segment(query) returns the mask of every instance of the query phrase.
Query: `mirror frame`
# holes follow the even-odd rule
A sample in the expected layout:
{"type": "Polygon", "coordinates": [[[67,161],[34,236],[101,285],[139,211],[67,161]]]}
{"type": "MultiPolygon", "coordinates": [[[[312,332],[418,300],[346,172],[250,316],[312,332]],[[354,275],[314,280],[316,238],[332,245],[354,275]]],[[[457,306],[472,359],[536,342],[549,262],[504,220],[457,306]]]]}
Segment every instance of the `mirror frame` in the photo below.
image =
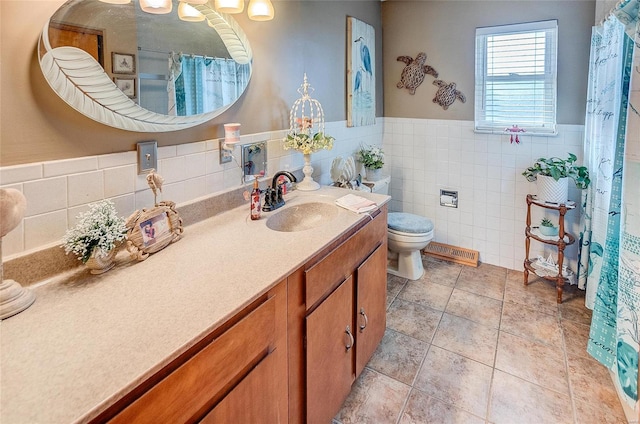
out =
{"type": "MultiPolygon", "coordinates": [[[[43,75],[56,94],[77,111],[94,120],[109,126],[129,131],[144,132],[164,132],[186,129],[209,121],[231,107],[235,102],[206,113],[189,116],[175,116],[159,114],[143,108],[123,93],[109,77],[102,67],[91,55],[80,49],[68,46],[52,48],[48,37],[49,19],[45,24],[38,45],[38,56],[43,75]]],[[[208,3],[203,5],[192,5],[202,13],[221,38],[232,58],[240,64],[252,63],[253,54],[249,42],[242,28],[230,15],[217,12],[208,3]]],[[[249,81],[254,70],[251,66],[249,81]]]]}

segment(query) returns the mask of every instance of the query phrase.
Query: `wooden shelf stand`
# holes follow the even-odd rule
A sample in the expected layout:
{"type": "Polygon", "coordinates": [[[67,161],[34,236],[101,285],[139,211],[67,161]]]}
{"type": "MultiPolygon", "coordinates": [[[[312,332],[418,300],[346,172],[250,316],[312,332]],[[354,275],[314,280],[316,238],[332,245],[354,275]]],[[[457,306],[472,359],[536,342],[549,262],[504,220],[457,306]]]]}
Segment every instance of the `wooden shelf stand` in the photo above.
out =
{"type": "Polygon", "coordinates": [[[567,204],[551,204],[537,200],[535,195],[528,194],[526,199],[527,203],[527,211],[525,235],[524,286],[528,285],[529,272],[532,272],[541,277],[556,282],[557,296],[557,303],[562,304],[563,287],[567,279],[563,275],[564,249],[569,245],[575,243],[575,237],[571,234],[565,231],[565,219],[566,212],[576,208],[575,202],[568,201],[567,204]],[[557,250],[557,262],[558,272],[554,275],[541,275],[536,272],[537,270],[533,265],[534,261],[529,258],[530,246],[531,238],[544,244],[556,246],[557,250]],[[554,238],[546,237],[539,233],[536,227],[531,227],[531,205],[547,209],[559,211],[558,225],[559,227],[558,236],[554,238]]]}

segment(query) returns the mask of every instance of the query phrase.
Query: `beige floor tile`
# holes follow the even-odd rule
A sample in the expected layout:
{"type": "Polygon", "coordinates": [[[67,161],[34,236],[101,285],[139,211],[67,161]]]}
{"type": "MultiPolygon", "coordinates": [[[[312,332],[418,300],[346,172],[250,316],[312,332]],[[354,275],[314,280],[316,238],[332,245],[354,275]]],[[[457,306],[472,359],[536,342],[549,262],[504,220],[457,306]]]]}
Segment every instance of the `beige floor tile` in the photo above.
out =
{"type": "Polygon", "coordinates": [[[539,386],[498,370],[494,372],[489,413],[489,422],[497,424],[539,424],[543,423],[564,424],[574,423],[570,397],[539,386]]]}
{"type": "Polygon", "coordinates": [[[429,396],[419,390],[413,389],[403,413],[399,424],[424,424],[431,423],[435,424],[446,423],[484,424],[485,420],[475,416],[463,410],[429,396]]]}
{"type": "Polygon", "coordinates": [[[502,301],[472,293],[456,288],[455,287],[446,307],[445,312],[494,328],[499,328],[502,310],[502,301]]]}
{"type": "Polygon", "coordinates": [[[387,329],[383,338],[367,366],[374,370],[411,386],[428,349],[429,344],[424,342],[389,329],[387,329]]]}
{"type": "Polygon", "coordinates": [[[418,280],[412,282],[410,279],[398,295],[398,297],[404,300],[414,302],[437,310],[444,311],[453,289],[444,285],[418,280]]]}
{"type": "Polygon", "coordinates": [[[627,423],[607,369],[586,353],[591,313],[584,306],[584,292],[565,284],[564,303],[558,307],[554,284],[532,275],[529,287],[523,285],[523,272],[482,264],[477,270],[428,257],[422,257],[427,271],[422,279],[414,281],[388,276],[387,330],[383,341],[362,376],[354,383],[352,392],[333,423],[402,423],[468,423],[507,424],[535,423],[548,424],[572,423],[576,424],[627,423]],[[501,298],[504,302],[498,314],[500,329],[492,328],[496,321],[495,309],[501,298]]]}
{"type": "Polygon", "coordinates": [[[472,321],[449,314],[445,312],[438,327],[432,343],[436,346],[446,349],[489,366],[493,366],[494,362],[498,333],[497,329],[485,326],[472,321]]]}
{"type": "Polygon", "coordinates": [[[612,399],[614,400],[613,404],[605,402],[587,402],[576,399],[574,400],[576,411],[576,422],[582,424],[624,424],[628,422],[618,399],[612,399]]]}
{"type": "Polygon", "coordinates": [[[462,270],[456,284],[456,288],[495,299],[499,300],[503,300],[505,288],[506,276],[506,269],[485,264],[481,264],[478,268],[466,267],[462,270]]]}
{"type": "Polygon", "coordinates": [[[527,306],[510,302],[505,302],[503,306],[502,319],[500,326],[501,330],[526,338],[553,346],[559,349],[563,349],[562,331],[557,313],[553,315],[550,315],[537,309],[527,306]]]}
{"type": "Polygon", "coordinates": [[[561,326],[563,333],[567,354],[581,357],[590,358],[590,356],[587,352],[587,343],[588,343],[590,327],[587,325],[567,320],[561,320],[561,326]]]}
{"type": "Polygon", "coordinates": [[[335,419],[339,423],[345,424],[358,423],[395,423],[398,419],[411,387],[370,369],[366,368],[352,386],[352,390],[335,419]]]}
{"type": "Polygon", "coordinates": [[[414,383],[414,387],[432,397],[453,405],[477,416],[484,418],[486,414],[492,372],[492,368],[480,363],[432,345],[414,383]]]}
{"type": "Polygon", "coordinates": [[[407,282],[407,279],[392,275],[388,274],[387,279],[387,296],[386,303],[387,309],[389,307],[407,282]]]}
{"type": "Polygon", "coordinates": [[[560,315],[562,320],[568,320],[587,325],[591,324],[592,311],[585,307],[585,301],[584,292],[580,291],[574,297],[567,296],[563,296],[563,303],[559,305],[560,315]]]}
{"type": "Polygon", "coordinates": [[[451,287],[455,286],[463,266],[458,264],[432,258],[428,256],[423,256],[423,263],[425,270],[425,272],[420,281],[431,282],[451,287]]]}
{"type": "Polygon", "coordinates": [[[556,291],[552,284],[536,276],[529,278],[529,284],[524,286],[523,280],[511,279],[507,279],[505,289],[504,301],[524,305],[551,315],[556,315],[558,312],[558,307],[556,301],[556,291]]]}
{"type": "Polygon", "coordinates": [[[569,389],[566,370],[564,353],[562,349],[554,347],[500,331],[496,356],[495,368],[541,386],[569,396],[569,389]]]}
{"type": "Polygon", "coordinates": [[[614,386],[607,368],[591,357],[579,357],[568,355],[569,379],[574,398],[580,400],[587,402],[598,402],[612,405],[619,401],[614,386]]]}
{"type": "Polygon", "coordinates": [[[442,316],[443,312],[424,306],[397,298],[387,311],[387,327],[414,338],[430,343],[442,316]]]}

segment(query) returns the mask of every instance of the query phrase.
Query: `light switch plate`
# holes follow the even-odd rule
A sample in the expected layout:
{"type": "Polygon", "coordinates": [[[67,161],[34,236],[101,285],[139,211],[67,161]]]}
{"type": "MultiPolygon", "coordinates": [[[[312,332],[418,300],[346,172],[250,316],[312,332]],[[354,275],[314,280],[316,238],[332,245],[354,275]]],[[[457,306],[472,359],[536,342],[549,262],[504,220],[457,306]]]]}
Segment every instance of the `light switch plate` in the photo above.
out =
{"type": "Polygon", "coordinates": [[[138,163],[138,174],[142,174],[149,173],[152,169],[157,170],[157,141],[149,141],[147,142],[141,142],[137,143],[138,163]]]}

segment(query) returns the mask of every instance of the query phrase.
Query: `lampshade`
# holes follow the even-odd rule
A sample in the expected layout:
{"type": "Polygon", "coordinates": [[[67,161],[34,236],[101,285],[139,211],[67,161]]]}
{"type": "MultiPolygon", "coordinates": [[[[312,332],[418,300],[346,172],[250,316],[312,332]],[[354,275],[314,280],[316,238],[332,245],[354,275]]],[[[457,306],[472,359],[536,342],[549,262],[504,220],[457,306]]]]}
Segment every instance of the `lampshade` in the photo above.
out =
{"type": "Polygon", "coordinates": [[[145,12],[153,14],[169,14],[172,10],[172,0],[140,0],[139,2],[141,9],[145,12]]]}
{"type": "Polygon", "coordinates": [[[218,12],[230,14],[241,13],[244,9],[244,0],[215,0],[215,8],[218,12]]]}
{"type": "Polygon", "coordinates": [[[272,3],[268,0],[251,0],[248,6],[248,15],[250,19],[257,21],[266,21],[270,20],[274,18],[274,9],[272,3]]]}
{"type": "Polygon", "coordinates": [[[112,4],[127,4],[131,2],[131,0],[99,0],[102,2],[112,4]]]}
{"type": "Polygon", "coordinates": [[[180,2],[178,8],[178,15],[181,20],[189,22],[199,22],[205,19],[204,15],[197,10],[189,4],[184,2],[180,2]]]}

